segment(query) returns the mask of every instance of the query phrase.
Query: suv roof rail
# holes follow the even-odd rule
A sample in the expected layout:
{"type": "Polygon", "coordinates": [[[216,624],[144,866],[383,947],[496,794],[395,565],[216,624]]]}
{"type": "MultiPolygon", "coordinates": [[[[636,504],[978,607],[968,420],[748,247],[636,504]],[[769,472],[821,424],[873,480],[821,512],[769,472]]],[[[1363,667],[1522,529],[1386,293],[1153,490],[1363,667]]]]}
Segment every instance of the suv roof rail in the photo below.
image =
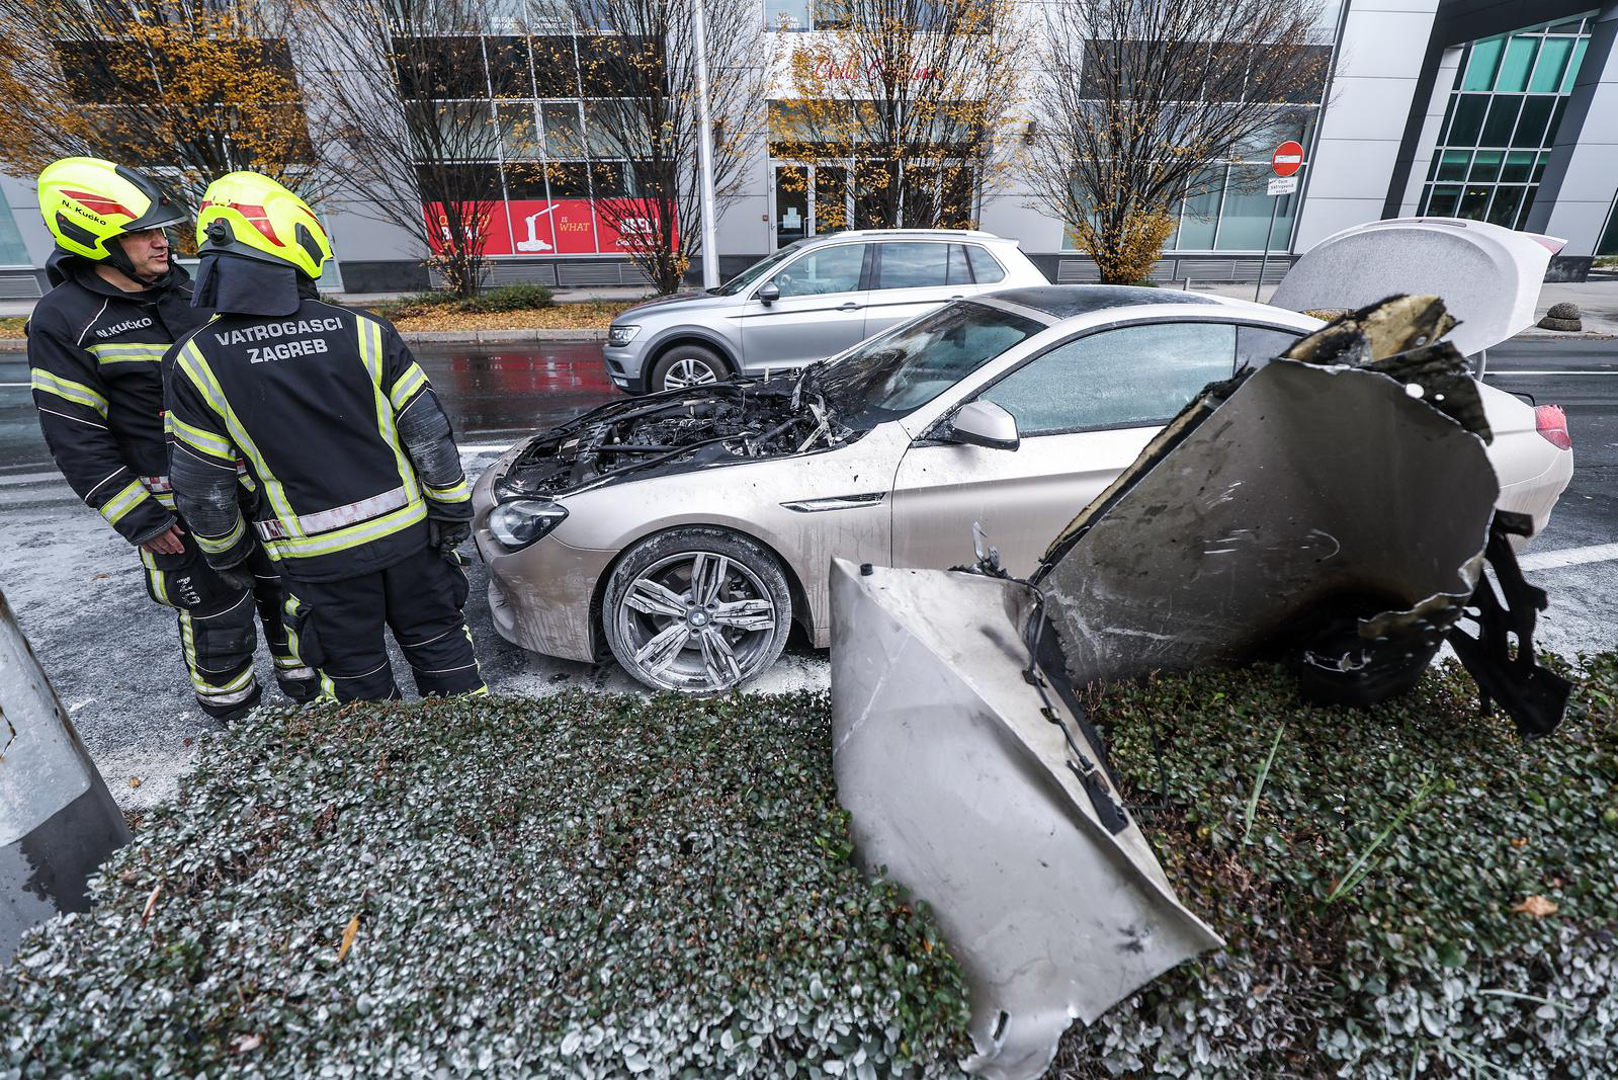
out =
{"type": "Polygon", "coordinates": [[[979,230],[914,228],[841,230],[828,234],[820,234],[826,236],[859,237],[881,237],[914,236],[932,237],[941,236],[964,236],[988,240],[999,240],[1004,239],[994,234],[979,230]]]}

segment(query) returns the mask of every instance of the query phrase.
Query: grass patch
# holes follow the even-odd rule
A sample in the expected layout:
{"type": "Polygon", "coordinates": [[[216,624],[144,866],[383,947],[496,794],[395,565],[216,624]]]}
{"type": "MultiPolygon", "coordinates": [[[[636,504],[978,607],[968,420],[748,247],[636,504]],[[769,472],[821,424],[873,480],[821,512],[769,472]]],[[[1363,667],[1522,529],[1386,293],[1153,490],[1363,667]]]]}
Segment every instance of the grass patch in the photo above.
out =
{"type": "Polygon", "coordinates": [[[1065,1041],[1057,1076],[1090,1078],[1137,1072],[1213,1078],[1348,1076],[1374,1078],[1474,1075],[1525,1077],[1606,1077],[1618,1072],[1618,683],[1618,653],[1586,659],[1571,714],[1556,735],[1524,745],[1503,716],[1479,717],[1472,681],[1453,664],[1428,676],[1411,695],[1372,710],[1320,708],[1301,701],[1291,678],[1277,669],[1195,673],[1106,688],[1095,708],[1132,801],[1157,802],[1166,787],[1168,809],[1141,818],[1181,898],[1226,937],[1229,948],[1178,968],[1065,1041]]]}
{"type": "Polygon", "coordinates": [[[593,301],[557,304],[548,288],[527,282],[486,289],[472,298],[460,299],[441,291],[425,292],[370,308],[393,323],[403,332],[510,329],[606,329],[615,315],[641,301],[593,301]]]}
{"type": "Polygon", "coordinates": [[[543,329],[606,330],[615,315],[639,302],[588,301],[563,303],[546,308],[488,313],[472,313],[445,311],[399,316],[390,315],[384,306],[372,309],[388,318],[400,332],[436,332],[517,329],[543,329]]]}
{"type": "Polygon", "coordinates": [[[21,339],[25,337],[25,328],[27,321],[27,317],[0,317],[0,338],[7,339],[21,339]]]}
{"type": "Polygon", "coordinates": [[[272,1076],[859,1076],[862,1062],[886,1075],[950,1075],[965,1044],[961,980],[931,921],[891,886],[869,882],[850,862],[849,836],[830,773],[828,703],[824,695],[643,700],[572,693],[539,700],[497,699],[275,713],[205,741],[176,806],[157,811],[104,869],[92,915],[58,923],[25,942],[13,992],[0,988],[0,1058],[23,1075],[218,1075],[235,1068],[272,1076]]]}

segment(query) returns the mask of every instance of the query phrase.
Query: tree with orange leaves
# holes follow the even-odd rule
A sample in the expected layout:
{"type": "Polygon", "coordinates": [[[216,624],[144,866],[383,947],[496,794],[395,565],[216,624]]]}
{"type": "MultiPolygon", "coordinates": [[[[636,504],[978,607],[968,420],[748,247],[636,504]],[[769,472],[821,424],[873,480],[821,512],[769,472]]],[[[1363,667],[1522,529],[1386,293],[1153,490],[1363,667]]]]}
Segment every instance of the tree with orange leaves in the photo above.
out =
{"type": "Polygon", "coordinates": [[[195,204],[210,181],[229,171],[252,169],[272,176],[311,199],[315,149],[309,140],[286,38],[272,7],[243,0],[74,0],[0,0],[0,170],[30,176],[56,158],[81,155],[107,158],[156,172],[195,204]]]}

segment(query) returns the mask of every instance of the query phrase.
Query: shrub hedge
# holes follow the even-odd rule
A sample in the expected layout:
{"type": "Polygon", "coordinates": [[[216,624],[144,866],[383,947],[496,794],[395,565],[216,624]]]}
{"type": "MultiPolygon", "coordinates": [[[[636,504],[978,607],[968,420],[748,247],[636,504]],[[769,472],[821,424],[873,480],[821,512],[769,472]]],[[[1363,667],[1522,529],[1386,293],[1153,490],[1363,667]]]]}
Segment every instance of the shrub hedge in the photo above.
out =
{"type": "MultiPolygon", "coordinates": [[[[279,1076],[952,1076],[965,1046],[962,980],[924,909],[852,868],[845,817],[834,800],[826,696],[637,699],[573,693],[542,700],[498,699],[272,713],[206,741],[177,805],[154,812],[98,879],[96,911],[55,921],[27,939],[10,980],[0,975],[0,1076],[260,1075],[279,1076]]],[[[1474,686],[1453,664],[1432,673],[1406,698],[1369,711],[1309,706],[1278,668],[1201,672],[1103,688],[1092,700],[1126,790],[1180,896],[1227,938],[1228,948],[1181,966],[1065,1040],[1052,1077],[1610,1077],[1618,1065],[1618,653],[1582,660],[1573,708],[1557,735],[1524,745],[1503,718],[1478,716],[1474,686]]]]}
{"type": "Polygon", "coordinates": [[[494,699],[269,713],[205,742],[176,806],[154,812],[96,880],[94,912],[57,920],[24,941],[14,984],[0,989],[1,1060],[25,1076],[490,1076],[865,1077],[955,1075],[966,1015],[959,973],[928,918],[890,886],[867,881],[850,862],[848,833],[831,778],[825,696],[735,697],[705,701],[573,694],[538,700],[494,699]]]}
{"type": "Polygon", "coordinates": [[[1567,720],[1554,736],[1523,744],[1503,716],[1480,717],[1473,683],[1450,663],[1401,700],[1367,711],[1310,706],[1279,670],[1207,671],[1105,689],[1094,712],[1113,742],[1113,760],[1136,802],[1168,804],[1142,818],[1180,896],[1227,937],[1228,949],[1182,966],[1117,1006],[1089,1030],[1069,1032],[1056,1073],[1069,1078],[1145,1073],[1212,1078],[1346,1076],[1393,1080],[1417,1076],[1612,1077],[1618,1068],[1618,653],[1582,660],[1581,682],[1567,720]]]}
{"type": "Polygon", "coordinates": [[[534,283],[514,283],[481,290],[473,297],[459,298],[446,291],[430,291],[407,296],[388,303],[375,305],[374,311],[390,320],[416,316],[444,313],[481,314],[547,308],[555,305],[552,290],[534,283]]]}

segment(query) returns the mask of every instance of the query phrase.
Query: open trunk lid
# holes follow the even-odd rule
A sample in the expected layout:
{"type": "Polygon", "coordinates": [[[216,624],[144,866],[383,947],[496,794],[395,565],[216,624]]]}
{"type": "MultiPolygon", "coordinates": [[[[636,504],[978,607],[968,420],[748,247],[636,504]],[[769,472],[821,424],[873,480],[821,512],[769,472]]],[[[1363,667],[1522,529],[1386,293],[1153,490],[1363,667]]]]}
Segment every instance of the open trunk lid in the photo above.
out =
{"type": "Polygon", "coordinates": [[[1460,322],[1448,338],[1465,355],[1472,355],[1502,342],[1533,325],[1541,287],[1551,257],[1565,246],[1565,240],[1508,229],[1481,221],[1436,217],[1417,217],[1375,221],[1338,232],[1313,247],[1287,273],[1269,302],[1296,312],[1360,308],[1395,294],[1442,295],[1446,309],[1460,322]]]}

